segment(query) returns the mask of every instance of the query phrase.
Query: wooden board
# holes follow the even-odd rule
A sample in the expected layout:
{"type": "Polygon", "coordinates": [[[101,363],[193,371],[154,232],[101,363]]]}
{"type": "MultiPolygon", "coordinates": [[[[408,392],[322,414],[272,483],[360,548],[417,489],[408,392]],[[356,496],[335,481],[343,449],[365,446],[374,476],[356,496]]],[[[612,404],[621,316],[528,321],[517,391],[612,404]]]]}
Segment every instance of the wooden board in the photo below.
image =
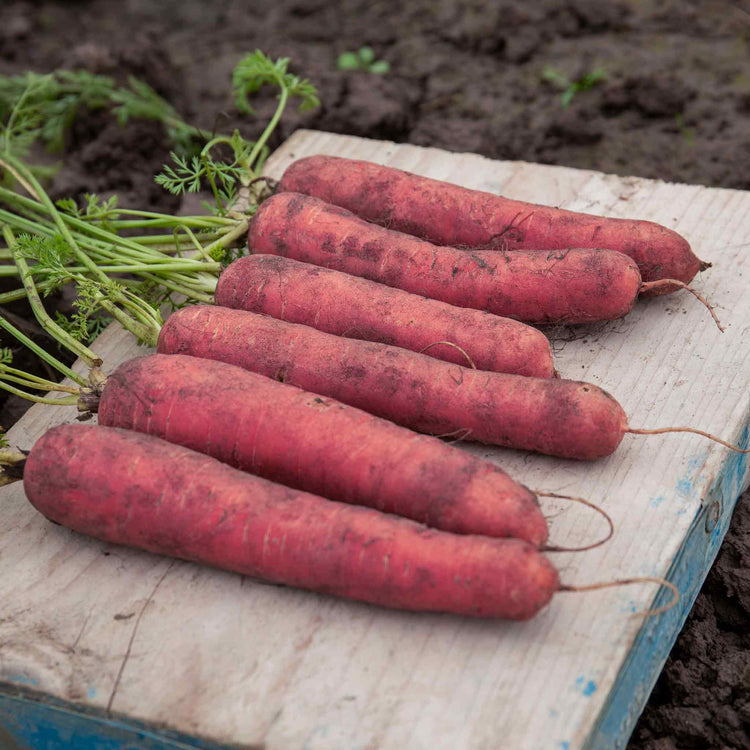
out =
{"type": "MultiPolygon", "coordinates": [[[[554,555],[564,583],[579,584],[632,576],[668,576],[681,587],[682,601],[667,614],[646,620],[635,613],[654,604],[655,586],[646,584],[581,594],[560,594],[534,621],[518,624],[396,612],[245,580],[241,576],[99,543],[48,523],[28,505],[18,484],[1,491],[0,502],[0,693],[21,686],[103,715],[116,715],[219,742],[280,748],[610,748],[624,745],[725,533],[734,504],[748,481],[748,459],[695,435],[626,436],[615,456],[591,464],[464,446],[500,464],[527,486],[585,496],[605,506],[618,530],[609,545],[586,553],[554,555]]],[[[268,162],[267,173],[277,178],[293,159],[320,152],[367,159],[517,198],[607,215],[654,219],[686,235],[700,257],[715,263],[695,284],[715,305],[728,330],[721,335],[702,306],[686,293],[642,301],[626,320],[556,333],[557,366],[564,376],[590,380],[618,397],[635,427],[697,426],[747,446],[750,409],[748,270],[750,193],[683,185],[517,162],[496,162],[477,156],[300,130],[268,162]]],[[[574,546],[598,537],[603,523],[584,509],[545,503],[555,543],[574,546]]],[[[75,417],[65,408],[34,408],[11,430],[11,441],[27,449],[46,427],[75,417]]],[[[130,338],[113,325],[95,342],[109,369],[139,351],[130,338]]]]}

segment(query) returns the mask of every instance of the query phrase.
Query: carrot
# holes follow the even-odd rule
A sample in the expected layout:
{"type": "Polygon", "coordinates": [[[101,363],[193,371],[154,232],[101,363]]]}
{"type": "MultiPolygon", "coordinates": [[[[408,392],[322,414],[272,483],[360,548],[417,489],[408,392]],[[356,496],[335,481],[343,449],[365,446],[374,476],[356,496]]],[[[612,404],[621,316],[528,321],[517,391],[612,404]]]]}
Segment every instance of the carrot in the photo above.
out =
{"type": "Polygon", "coordinates": [[[495,252],[466,251],[434,245],[406,234],[388,230],[360,219],[348,211],[325,203],[315,198],[294,193],[281,193],[264,201],[251,221],[248,238],[251,252],[279,255],[341,271],[457,306],[478,309],[532,323],[579,323],[620,318],[631,311],[641,287],[641,276],[634,262],[628,257],[615,251],[583,250],[495,252]]]}
{"type": "Polygon", "coordinates": [[[98,408],[100,424],[145,432],[209,455],[242,470],[288,486],[339,501],[370,506],[386,512],[404,516],[447,531],[522,538],[537,546],[547,541],[547,523],[532,492],[512,480],[500,468],[434,438],[419,435],[361,411],[225,363],[184,356],[156,355],[136,358],[122,364],[107,378],[98,408]]]}
{"type": "Polygon", "coordinates": [[[628,428],[626,416],[616,400],[595,385],[567,380],[534,378],[468,369],[393,346],[344,338],[249,312],[209,306],[190,306],[173,313],[162,328],[157,351],[167,354],[184,354],[223,361],[346,403],[415,430],[438,435],[461,433],[480,442],[574,458],[591,459],[612,454],[628,428]]]}
{"type": "Polygon", "coordinates": [[[221,275],[215,293],[216,304],[266,314],[279,319],[310,326],[332,334],[394,345],[415,351],[423,351],[436,358],[464,365],[470,364],[479,369],[551,378],[555,373],[549,342],[541,332],[520,322],[476,310],[457,307],[336,271],[271,255],[244,256],[231,264],[221,275]]]}
{"type": "Polygon", "coordinates": [[[511,619],[529,619],[548,603],[561,584],[553,565],[533,546],[521,540],[463,536],[428,529],[416,523],[368,509],[341,504],[248,475],[201,454],[140,433],[104,427],[64,425],[48,431],[34,446],[25,465],[24,486],[28,499],[44,515],[55,522],[98,539],[202,563],[266,580],[393,608],[511,619]]]}
{"type": "MultiPolygon", "coordinates": [[[[675,278],[687,285],[699,271],[709,267],[694,255],[688,242],[676,232],[650,221],[609,218],[517,201],[367,162],[328,156],[312,156],[297,161],[288,167],[280,183],[281,190],[308,194],[350,210],[360,217],[398,231],[409,233],[439,245],[478,249],[516,249],[561,250],[569,248],[606,248],[624,253],[636,261],[644,282],[675,278]]],[[[675,288],[663,285],[647,290],[651,294],[663,293],[675,288]]]]}

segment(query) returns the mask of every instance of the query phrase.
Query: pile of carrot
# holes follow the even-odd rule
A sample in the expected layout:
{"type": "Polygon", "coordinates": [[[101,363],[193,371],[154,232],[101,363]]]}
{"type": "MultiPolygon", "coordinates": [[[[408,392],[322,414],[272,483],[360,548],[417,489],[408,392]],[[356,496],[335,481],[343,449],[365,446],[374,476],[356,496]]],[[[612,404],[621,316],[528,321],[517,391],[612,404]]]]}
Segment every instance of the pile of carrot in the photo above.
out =
{"type": "Polygon", "coordinates": [[[286,171],[277,194],[264,202],[251,222],[248,240],[252,254],[227,267],[218,284],[214,306],[188,306],[171,315],[161,331],[157,354],[125,362],[107,380],[100,394],[98,427],[64,426],[51,430],[32,448],[23,481],[30,501],[52,520],[103,540],[206,563],[259,578],[390,607],[512,619],[531,618],[563,587],[544,550],[549,530],[535,495],[497,468],[433,437],[452,436],[582,460],[612,454],[630,427],[616,399],[594,385],[557,378],[547,337],[526,323],[572,323],[614,319],[629,313],[639,295],[670,292],[705,268],[678,234],[652,223],[605,219],[512,201],[368,163],[329,157],[313,157],[296,162],[286,171]]]}

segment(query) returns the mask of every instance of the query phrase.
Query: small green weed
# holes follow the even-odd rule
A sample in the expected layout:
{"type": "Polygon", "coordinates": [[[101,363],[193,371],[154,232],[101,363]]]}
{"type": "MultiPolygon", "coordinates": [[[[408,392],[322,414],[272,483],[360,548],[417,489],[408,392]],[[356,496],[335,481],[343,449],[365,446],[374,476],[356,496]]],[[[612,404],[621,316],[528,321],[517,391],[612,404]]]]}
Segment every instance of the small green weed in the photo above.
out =
{"type": "Polygon", "coordinates": [[[576,80],[572,80],[559,71],[547,65],[541,73],[542,79],[549,82],[562,91],[561,96],[561,103],[562,107],[568,107],[577,93],[584,92],[592,88],[597,84],[608,79],[608,73],[603,68],[597,68],[585,74],[576,80]]]}
{"type": "Polygon", "coordinates": [[[692,145],[694,141],[695,133],[694,129],[688,127],[685,123],[683,116],[680,114],[675,115],[675,120],[680,131],[682,135],[686,141],[688,145],[692,145]]]}
{"type": "Polygon", "coordinates": [[[368,46],[364,46],[355,52],[350,51],[344,52],[338,57],[337,64],[338,70],[347,71],[362,71],[380,75],[388,73],[390,69],[389,63],[384,60],[376,60],[374,50],[368,46]]]}

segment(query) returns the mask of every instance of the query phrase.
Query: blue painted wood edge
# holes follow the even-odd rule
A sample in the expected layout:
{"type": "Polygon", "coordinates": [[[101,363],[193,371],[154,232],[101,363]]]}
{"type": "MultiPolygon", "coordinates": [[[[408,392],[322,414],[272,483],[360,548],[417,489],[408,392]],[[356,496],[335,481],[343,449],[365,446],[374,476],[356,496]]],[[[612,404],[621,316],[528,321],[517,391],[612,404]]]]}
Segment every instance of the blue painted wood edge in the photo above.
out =
{"type": "MultiPolygon", "coordinates": [[[[724,539],[736,504],[743,491],[747,488],[750,477],[747,454],[731,453],[709,491],[705,501],[694,519],[684,542],[666,576],[680,590],[680,600],[676,606],[662,615],[647,619],[636,637],[604,706],[583,746],[585,750],[618,750],[625,747],[672,648],[683,626],[724,539]]],[[[750,425],[746,424],[742,432],[739,446],[746,449],[750,442],[750,425]]],[[[658,607],[668,602],[672,593],[664,588],[652,606],[658,607]]]]}
{"type": "Polygon", "coordinates": [[[45,694],[7,683],[0,683],[0,749],[5,750],[114,750],[241,750],[249,750],[250,746],[219,744],[209,740],[193,737],[171,729],[133,720],[121,715],[109,715],[102,709],[94,709],[61,700],[45,694]]]}

